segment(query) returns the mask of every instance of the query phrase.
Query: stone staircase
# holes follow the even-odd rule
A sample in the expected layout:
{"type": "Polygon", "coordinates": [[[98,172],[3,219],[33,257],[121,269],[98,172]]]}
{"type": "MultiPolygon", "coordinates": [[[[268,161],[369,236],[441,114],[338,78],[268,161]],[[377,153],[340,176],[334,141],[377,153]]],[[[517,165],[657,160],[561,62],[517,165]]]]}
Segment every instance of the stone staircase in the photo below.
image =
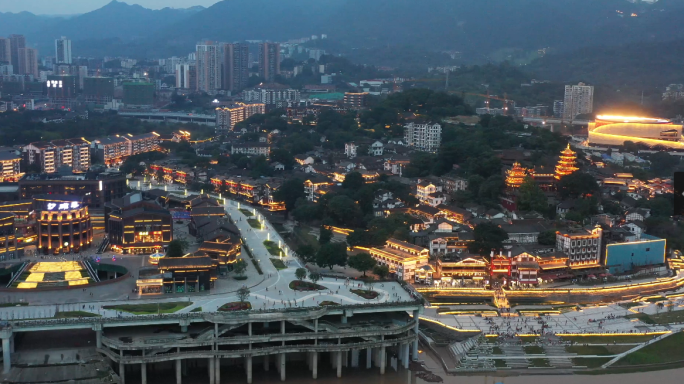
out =
{"type": "Polygon", "coordinates": [[[548,357],[549,364],[557,368],[570,368],[574,365],[571,358],[578,354],[574,353],[567,352],[564,345],[543,345],[544,350],[547,356],[554,356],[549,358],[548,357]]]}
{"type": "MultiPolygon", "coordinates": [[[[515,345],[500,345],[499,347],[502,351],[505,356],[524,356],[525,354],[524,350],[522,346],[517,344],[515,345]]],[[[529,362],[526,358],[524,359],[506,359],[506,365],[511,368],[516,369],[526,368],[529,366],[529,362]]]]}

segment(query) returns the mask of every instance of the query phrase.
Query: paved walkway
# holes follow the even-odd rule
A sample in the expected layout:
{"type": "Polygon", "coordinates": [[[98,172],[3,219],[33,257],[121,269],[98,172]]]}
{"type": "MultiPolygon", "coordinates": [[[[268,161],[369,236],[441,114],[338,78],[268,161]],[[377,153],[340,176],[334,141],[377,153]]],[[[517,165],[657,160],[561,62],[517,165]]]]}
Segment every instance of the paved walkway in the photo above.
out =
{"type": "MultiPolygon", "coordinates": [[[[187,301],[193,303],[179,312],[188,312],[198,307],[207,312],[215,311],[224,304],[238,301],[236,291],[243,286],[247,286],[251,293],[248,299],[254,309],[301,307],[317,306],[321,301],[331,301],[343,304],[360,304],[411,301],[411,296],[396,282],[375,283],[373,289],[381,294],[375,299],[367,300],[351,292],[352,284],[359,284],[353,281],[349,282],[343,279],[326,278],[317,282],[328,290],[316,292],[298,292],[289,288],[289,283],[295,280],[295,271],[302,266],[286,246],[275,229],[259,214],[259,219],[264,222],[264,230],[252,229],[245,215],[239,210],[237,202],[227,200],[225,206],[226,212],[233,220],[240,231],[245,242],[244,246],[249,248],[263,271],[263,275],[258,274],[246,252],[242,256],[248,263],[247,280],[237,281],[231,277],[217,280],[213,291],[178,295],[174,294],[166,294],[154,296],[142,296],[132,293],[135,283],[134,278],[104,286],[45,292],[31,291],[17,291],[7,295],[7,302],[27,301],[30,306],[0,308],[0,319],[6,320],[13,319],[46,318],[53,317],[57,311],[85,311],[108,317],[117,316],[135,316],[127,313],[101,309],[106,305],[153,303],[187,301]],[[268,239],[275,242],[280,241],[288,256],[282,258],[288,269],[277,270],[270,261],[272,257],[262,242],[268,239]]],[[[117,255],[115,261],[135,272],[148,261],[146,256],[134,255],[117,255]]],[[[102,261],[106,260],[111,256],[107,255],[102,261]]],[[[251,209],[240,204],[241,208],[251,209]]]]}

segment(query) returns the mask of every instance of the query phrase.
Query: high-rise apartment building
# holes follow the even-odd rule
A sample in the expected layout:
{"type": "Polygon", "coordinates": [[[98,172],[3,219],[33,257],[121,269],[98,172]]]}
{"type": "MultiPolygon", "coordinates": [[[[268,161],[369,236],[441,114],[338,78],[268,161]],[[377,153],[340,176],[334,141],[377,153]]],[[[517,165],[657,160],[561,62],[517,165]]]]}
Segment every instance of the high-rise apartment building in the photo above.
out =
{"type": "Polygon", "coordinates": [[[197,89],[197,85],[196,68],[195,64],[186,63],[184,64],[177,64],[175,67],[176,84],[176,88],[187,89],[193,90],[197,89]]]}
{"type": "Polygon", "coordinates": [[[222,87],[221,70],[221,64],[222,58],[220,46],[210,41],[204,41],[196,44],[196,62],[197,84],[197,90],[213,94],[222,87]]]}
{"type": "Polygon", "coordinates": [[[31,48],[18,48],[18,66],[19,70],[18,73],[22,75],[33,75],[35,79],[39,77],[38,66],[38,50],[31,48]]]}
{"type": "Polygon", "coordinates": [[[9,36],[11,52],[11,63],[16,71],[14,72],[21,73],[18,71],[19,65],[19,49],[26,48],[26,38],[22,35],[18,35],[14,34],[9,36]]]}
{"type": "Polygon", "coordinates": [[[249,52],[247,44],[223,44],[223,89],[233,92],[237,92],[247,87],[249,76],[249,52]]]}
{"type": "Polygon", "coordinates": [[[405,130],[404,135],[404,141],[407,146],[420,151],[429,152],[437,152],[441,144],[441,125],[436,123],[435,124],[429,123],[417,123],[411,122],[404,126],[405,130]]]}
{"type": "Polygon", "coordinates": [[[578,85],[571,85],[565,86],[565,93],[563,107],[563,120],[571,120],[581,114],[593,113],[593,101],[594,87],[580,82],[578,85]]]}
{"type": "Polygon", "coordinates": [[[274,82],[276,77],[280,72],[280,43],[260,43],[259,69],[260,75],[266,82],[274,82]]]}
{"type": "Polygon", "coordinates": [[[10,64],[12,63],[11,46],[10,39],[2,37],[0,37],[0,63],[5,62],[10,64]]]}
{"type": "Polygon", "coordinates": [[[86,77],[84,80],[84,93],[85,101],[89,103],[104,104],[112,101],[114,96],[114,79],[110,77],[86,77]]]}
{"type": "Polygon", "coordinates": [[[272,84],[267,86],[259,86],[249,90],[246,90],[243,94],[244,101],[249,102],[259,102],[268,105],[277,105],[281,102],[298,102],[301,98],[301,94],[299,90],[276,84],[272,84]]]}
{"type": "Polygon", "coordinates": [[[63,36],[59,39],[55,40],[56,63],[61,64],[72,64],[71,40],[67,39],[67,38],[63,36]]]}

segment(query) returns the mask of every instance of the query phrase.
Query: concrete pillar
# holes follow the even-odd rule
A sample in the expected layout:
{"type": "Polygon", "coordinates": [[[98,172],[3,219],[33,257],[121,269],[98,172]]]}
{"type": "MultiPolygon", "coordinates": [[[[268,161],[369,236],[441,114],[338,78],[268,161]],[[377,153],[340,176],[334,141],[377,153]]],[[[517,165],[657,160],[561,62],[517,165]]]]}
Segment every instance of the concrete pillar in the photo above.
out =
{"type": "Polygon", "coordinates": [[[219,335],[219,327],[218,323],[215,323],[214,336],[215,337],[217,338],[219,335]]]}
{"type": "Polygon", "coordinates": [[[220,384],[221,373],[220,369],[221,359],[218,357],[216,357],[215,362],[215,382],[216,384],[220,384]]]}
{"type": "Polygon", "coordinates": [[[401,345],[402,355],[402,364],[405,369],[408,369],[409,365],[409,343],[404,343],[406,344],[401,345]]]}
{"type": "Polygon", "coordinates": [[[102,346],[102,330],[96,330],[96,348],[101,348],[102,346]]]}
{"type": "Polygon", "coordinates": [[[413,320],[415,321],[414,332],[416,338],[415,339],[413,343],[413,360],[417,360],[418,358],[418,347],[419,339],[418,335],[419,329],[419,311],[414,309],[413,314],[413,320]]]}
{"type": "Polygon", "coordinates": [[[188,326],[186,325],[181,325],[181,332],[183,333],[187,333],[188,329],[188,326]]]}
{"type": "Polygon", "coordinates": [[[341,322],[342,324],[346,324],[347,322],[347,318],[346,314],[343,313],[341,316],[341,322]]]}
{"type": "MultiPolygon", "coordinates": [[[[280,373],[281,381],[285,381],[286,375],[286,355],[285,353],[281,353],[280,355],[279,353],[280,359],[280,373]]],[[[284,327],[284,321],[283,323],[283,329],[284,327]]]]}
{"type": "Polygon", "coordinates": [[[124,364],[120,362],[119,365],[119,370],[120,382],[121,384],[125,384],[125,366],[124,364]]]}
{"type": "Polygon", "coordinates": [[[383,345],[380,349],[379,357],[380,359],[380,373],[382,376],[385,372],[386,363],[385,346],[383,345]]]}
{"type": "Polygon", "coordinates": [[[360,367],[359,366],[359,357],[360,351],[357,349],[353,349],[351,352],[351,367],[356,368],[360,367]]]}
{"type": "Polygon", "coordinates": [[[142,384],[147,384],[147,370],[146,368],[147,366],[145,362],[144,362],[142,363],[141,364],[141,370],[142,384]]]}
{"type": "Polygon", "coordinates": [[[248,335],[251,336],[252,336],[252,323],[250,323],[252,322],[248,323],[248,335]]]}
{"type": "Polygon", "coordinates": [[[245,365],[246,367],[247,383],[250,384],[252,383],[252,356],[247,356],[246,359],[246,363],[245,365]]]}
{"type": "Polygon", "coordinates": [[[270,357],[270,355],[265,355],[264,358],[264,363],[263,361],[264,367],[264,371],[268,372],[269,370],[270,361],[269,363],[270,357]]]}
{"type": "Polygon", "coordinates": [[[176,380],[176,384],[180,384],[182,383],[181,366],[181,360],[179,359],[175,361],[176,380]]]}
{"type": "Polygon", "coordinates": [[[11,368],[11,355],[10,338],[9,336],[7,337],[3,337],[2,339],[3,361],[3,372],[4,374],[8,374],[10,372],[11,368]]]}
{"type": "Polygon", "coordinates": [[[337,354],[337,360],[336,364],[337,372],[337,377],[340,378],[341,378],[342,374],[342,351],[338,351],[337,354]]]}
{"type": "Polygon", "coordinates": [[[215,371],[214,373],[215,358],[212,357],[208,359],[208,368],[209,380],[209,384],[215,384],[215,371]]]}
{"type": "Polygon", "coordinates": [[[368,369],[372,368],[372,348],[368,347],[366,351],[366,369],[368,369]]]}
{"type": "Polygon", "coordinates": [[[318,358],[318,354],[317,352],[313,352],[312,359],[312,377],[313,379],[317,379],[318,358]]]}

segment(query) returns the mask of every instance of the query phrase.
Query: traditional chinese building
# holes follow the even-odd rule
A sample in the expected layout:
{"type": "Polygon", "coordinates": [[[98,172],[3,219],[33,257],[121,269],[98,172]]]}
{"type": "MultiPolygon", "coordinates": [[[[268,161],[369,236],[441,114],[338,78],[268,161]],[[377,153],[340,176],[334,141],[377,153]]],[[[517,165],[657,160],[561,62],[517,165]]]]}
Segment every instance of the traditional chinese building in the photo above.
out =
{"type": "Polygon", "coordinates": [[[132,193],[105,205],[105,228],[112,248],[123,253],[150,253],[161,252],[173,239],[173,223],[171,213],[152,200],[143,200],[141,193],[132,193]]]}
{"type": "Polygon", "coordinates": [[[560,180],[564,176],[571,174],[579,169],[576,166],[576,152],[571,150],[569,144],[568,144],[567,148],[562,151],[559,160],[555,169],[555,179],[560,180]]]}
{"type": "Polygon", "coordinates": [[[527,169],[521,166],[521,163],[515,162],[510,170],[506,170],[506,186],[510,189],[516,189],[520,187],[528,173],[527,169]]]}

